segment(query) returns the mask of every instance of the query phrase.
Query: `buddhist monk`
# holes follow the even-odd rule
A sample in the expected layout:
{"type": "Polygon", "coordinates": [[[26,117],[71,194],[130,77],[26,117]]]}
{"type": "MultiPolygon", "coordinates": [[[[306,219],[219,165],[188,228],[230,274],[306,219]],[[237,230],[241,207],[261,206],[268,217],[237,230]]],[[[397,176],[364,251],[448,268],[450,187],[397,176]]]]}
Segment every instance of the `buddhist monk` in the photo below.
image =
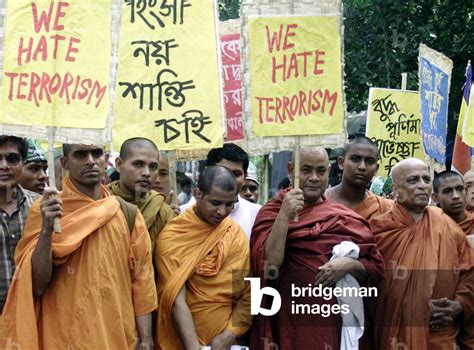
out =
{"type": "MultiPolygon", "coordinates": [[[[247,153],[241,148],[235,144],[231,143],[226,143],[220,148],[211,149],[208,154],[206,160],[206,166],[219,165],[228,168],[234,175],[236,180],[237,188],[236,204],[230,214],[230,217],[236,221],[242,227],[248,238],[250,237],[256,216],[262,205],[250,202],[241,197],[240,193],[246,178],[249,166],[249,158],[247,153]]],[[[181,212],[194,205],[196,199],[192,198],[189,202],[184,205],[180,206],[181,212]]]]}
{"type": "Polygon", "coordinates": [[[42,200],[36,202],[31,209],[26,223],[24,235],[17,247],[15,258],[17,267],[0,322],[0,348],[41,349],[136,349],[138,338],[141,348],[153,348],[151,312],[157,308],[157,298],[154,282],[150,240],[143,217],[135,207],[110,195],[108,189],[101,184],[105,169],[104,148],[100,146],[64,145],[63,150],[62,165],[71,174],[64,179],[63,191],[59,193],[54,189],[46,190],[42,200]],[[61,233],[53,234],[53,220],[61,217],[61,233]],[[133,210],[135,215],[134,222],[128,222],[125,213],[133,210]]]}
{"type": "Polygon", "coordinates": [[[474,212],[474,171],[470,170],[464,174],[464,180],[466,191],[466,209],[470,212],[474,212]]]}
{"type": "Polygon", "coordinates": [[[200,346],[210,346],[214,349],[229,349],[237,337],[245,333],[251,325],[250,306],[250,292],[248,283],[244,283],[244,278],[248,275],[250,267],[249,245],[244,231],[229,215],[234,205],[237,188],[234,177],[228,169],[220,166],[211,166],[205,168],[200,175],[197,187],[195,205],[173,220],[159,235],[154,256],[158,272],[157,288],[159,301],[157,327],[157,347],[164,350],[187,349],[198,350],[200,346]]]}
{"type": "Polygon", "coordinates": [[[143,138],[133,138],[127,140],[122,144],[119,157],[115,161],[116,168],[120,175],[119,180],[111,183],[109,187],[112,194],[122,197],[124,200],[137,206],[144,218],[150,235],[153,250],[158,235],[166,224],[175,216],[174,212],[165,202],[165,195],[151,189],[158,175],[159,165],[159,152],[157,147],[151,140],[143,138]]]}
{"type": "Polygon", "coordinates": [[[387,277],[379,286],[379,295],[376,306],[374,330],[374,349],[455,349],[456,339],[463,317],[470,320],[473,310],[473,294],[472,273],[473,257],[464,233],[448,215],[438,208],[428,206],[432,189],[429,167],[421,160],[410,158],[400,162],[392,170],[394,195],[397,203],[390,211],[372,219],[370,223],[378,245],[387,266],[387,277]]]}
{"type": "Polygon", "coordinates": [[[338,165],[342,172],[342,180],[340,184],[327,190],[327,197],[332,200],[344,205],[352,209],[367,220],[376,215],[380,214],[389,210],[392,205],[392,201],[376,195],[372,194],[368,191],[368,186],[377,172],[379,167],[379,152],[376,144],[368,138],[364,136],[357,136],[344,146],[342,155],[338,159],[338,165]]]}
{"type": "MultiPolygon", "coordinates": [[[[254,274],[259,277],[261,286],[270,286],[278,290],[281,295],[281,309],[275,316],[258,316],[254,321],[251,340],[251,350],[278,348],[283,350],[319,348],[324,349],[339,349],[341,345],[341,334],[342,320],[339,312],[326,314],[322,311],[315,314],[296,314],[292,308],[292,299],[291,291],[294,285],[299,287],[314,286],[331,287],[348,273],[363,285],[375,283],[383,277],[383,260],[376,247],[375,241],[366,221],[353,211],[338,203],[328,200],[324,195],[328,182],[329,166],[328,155],[324,149],[310,148],[300,150],[300,168],[295,170],[293,161],[288,163],[288,171],[291,182],[294,183],[295,173],[299,172],[300,186],[280,191],[276,197],[263,206],[257,217],[251,239],[251,255],[254,274]],[[341,242],[354,244],[359,250],[358,259],[342,257],[330,261],[332,249],[341,242]]],[[[298,303],[316,305],[316,309],[328,306],[336,308],[337,302],[334,296],[329,301],[319,297],[297,299],[298,303]]]]}
{"type": "MultiPolygon", "coordinates": [[[[465,210],[466,198],[466,192],[463,178],[459,173],[452,171],[443,171],[435,176],[433,183],[433,192],[432,197],[435,203],[442,209],[444,213],[450,216],[460,227],[469,239],[474,239],[474,215],[465,210]]],[[[462,349],[470,349],[474,348],[474,319],[468,320],[464,319],[463,325],[458,336],[458,342],[462,349]]]]}

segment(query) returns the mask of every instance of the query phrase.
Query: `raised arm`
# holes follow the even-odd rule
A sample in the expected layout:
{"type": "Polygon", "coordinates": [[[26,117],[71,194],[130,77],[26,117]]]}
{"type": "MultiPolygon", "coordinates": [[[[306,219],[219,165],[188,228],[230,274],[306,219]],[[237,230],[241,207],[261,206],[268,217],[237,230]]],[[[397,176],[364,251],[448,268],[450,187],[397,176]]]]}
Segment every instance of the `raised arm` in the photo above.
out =
{"type": "Polygon", "coordinates": [[[32,276],[33,294],[36,296],[41,296],[47,288],[51,280],[53,267],[52,262],[52,252],[51,248],[53,229],[54,218],[62,216],[62,201],[57,197],[58,191],[54,189],[46,189],[40,207],[42,215],[42,226],[41,231],[37,245],[32,255],[31,261],[32,265],[32,276]]]}

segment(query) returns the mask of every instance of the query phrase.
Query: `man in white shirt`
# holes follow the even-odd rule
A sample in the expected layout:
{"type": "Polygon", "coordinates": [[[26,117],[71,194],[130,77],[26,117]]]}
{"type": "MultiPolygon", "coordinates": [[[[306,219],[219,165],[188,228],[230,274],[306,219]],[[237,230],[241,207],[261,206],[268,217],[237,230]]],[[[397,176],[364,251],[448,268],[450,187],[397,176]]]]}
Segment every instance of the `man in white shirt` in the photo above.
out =
{"type": "MultiPolygon", "coordinates": [[[[216,148],[209,151],[206,161],[206,166],[217,165],[223,166],[230,170],[234,175],[236,181],[238,193],[240,193],[242,187],[245,182],[249,165],[249,158],[247,153],[238,146],[232,143],[227,143],[221,148],[216,148]]],[[[255,219],[262,205],[255,204],[248,201],[238,195],[237,200],[232,211],[229,216],[239,224],[245,232],[248,238],[250,237],[255,219]]],[[[180,207],[181,213],[195,204],[194,196],[189,202],[181,206],[180,207]]]]}

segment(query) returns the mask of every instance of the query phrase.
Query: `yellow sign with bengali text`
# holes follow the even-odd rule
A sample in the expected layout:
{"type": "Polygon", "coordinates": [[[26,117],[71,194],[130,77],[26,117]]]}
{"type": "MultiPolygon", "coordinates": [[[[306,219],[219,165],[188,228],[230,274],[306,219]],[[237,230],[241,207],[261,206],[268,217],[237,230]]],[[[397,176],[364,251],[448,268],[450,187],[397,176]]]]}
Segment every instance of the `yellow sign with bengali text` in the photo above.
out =
{"type": "Polygon", "coordinates": [[[101,129],[105,127],[110,104],[109,97],[109,75],[111,48],[110,29],[111,4],[109,0],[88,1],[74,0],[61,1],[39,0],[16,0],[8,2],[7,8],[4,53],[4,65],[0,95],[0,123],[7,124],[101,129]]]}
{"type": "Polygon", "coordinates": [[[340,16],[296,16],[294,17],[262,17],[249,19],[250,73],[250,82],[253,134],[261,136],[278,136],[335,134],[343,131],[344,112],[341,49],[341,31],[340,16]]]}
{"type": "Polygon", "coordinates": [[[420,100],[418,91],[409,91],[375,88],[370,88],[366,130],[366,136],[376,143],[378,147],[381,159],[378,174],[385,177],[389,175],[391,170],[395,164],[404,159],[414,157],[424,160],[425,156],[421,144],[422,140],[420,130],[421,121],[420,114],[420,100]]]}
{"type": "Polygon", "coordinates": [[[144,6],[141,2],[123,1],[122,18],[120,33],[119,64],[117,83],[115,93],[113,137],[114,146],[118,148],[122,142],[131,137],[145,137],[151,139],[163,150],[184,150],[207,149],[219,146],[223,143],[220,80],[218,59],[215,9],[216,3],[212,0],[189,1],[185,0],[177,0],[165,5],[161,0],[144,6]]]}

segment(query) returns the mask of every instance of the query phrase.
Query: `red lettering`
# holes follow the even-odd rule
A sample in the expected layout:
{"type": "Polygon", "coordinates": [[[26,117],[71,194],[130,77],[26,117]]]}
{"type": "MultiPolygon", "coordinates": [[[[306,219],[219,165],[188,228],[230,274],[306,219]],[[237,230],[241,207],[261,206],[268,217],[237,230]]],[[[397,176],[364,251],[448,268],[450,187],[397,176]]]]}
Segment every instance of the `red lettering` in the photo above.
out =
{"type": "Polygon", "coordinates": [[[29,74],[27,73],[20,73],[19,81],[17,89],[17,94],[16,98],[20,100],[25,99],[26,99],[26,95],[21,93],[21,88],[25,86],[27,86],[27,82],[22,79],[24,78],[28,78],[29,74]]]}
{"type": "Polygon", "coordinates": [[[303,57],[303,68],[304,66],[303,76],[306,77],[307,75],[307,57],[312,55],[312,51],[306,51],[297,54],[298,57],[303,57]]]}
{"type": "Polygon", "coordinates": [[[283,63],[279,65],[276,64],[276,57],[272,57],[272,82],[275,83],[276,83],[276,76],[277,70],[281,69],[282,71],[282,78],[284,82],[286,79],[285,75],[286,67],[286,63],[287,59],[286,55],[283,55],[283,63]]]}
{"type": "Polygon", "coordinates": [[[335,92],[332,94],[330,94],[328,90],[325,90],[323,104],[322,112],[324,113],[324,111],[326,103],[331,103],[331,105],[329,113],[330,116],[333,116],[334,109],[337,101],[337,92],[335,92]]]}
{"type": "Polygon", "coordinates": [[[78,53],[79,51],[79,49],[75,47],[73,47],[73,43],[80,43],[80,39],[79,38],[71,37],[69,43],[66,56],[65,61],[71,62],[75,62],[76,58],[71,56],[71,53],[78,53]]]}
{"type": "Polygon", "coordinates": [[[39,19],[38,16],[38,9],[36,3],[32,2],[31,4],[32,8],[33,18],[34,29],[37,34],[40,31],[42,26],[44,26],[46,32],[49,32],[50,23],[52,18],[52,14],[54,6],[54,0],[50,5],[48,13],[44,11],[41,12],[41,15],[39,19]]]}
{"type": "Polygon", "coordinates": [[[38,44],[33,54],[33,61],[37,61],[38,59],[38,55],[41,54],[41,57],[42,61],[46,61],[48,57],[48,53],[46,37],[44,35],[40,37],[38,44]]]}
{"type": "Polygon", "coordinates": [[[101,87],[100,83],[97,81],[95,81],[93,86],[91,94],[88,100],[88,103],[89,105],[94,92],[96,93],[97,103],[96,101],[95,108],[98,108],[103,98],[106,94],[107,90],[107,86],[105,86],[101,87]]]}
{"type": "Polygon", "coordinates": [[[288,43],[288,37],[292,37],[296,35],[296,33],[294,32],[290,32],[290,29],[295,29],[299,26],[296,24],[291,24],[286,26],[286,30],[284,42],[283,46],[283,50],[286,50],[294,47],[296,45],[293,43],[288,43]]]}
{"type": "Polygon", "coordinates": [[[51,38],[54,42],[53,51],[53,58],[56,59],[57,59],[57,57],[58,45],[59,41],[63,41],[67,38],[66,37],[58,34],[54,34],[56,35],[52,35],[51,38]]]}
{"type": "Polygon", "coordinates": [[[321,75],[325,72],[324,71],[323,69],[318,69],[319,64],[321,64],[321,65],[325,63],[325,61],[319,59],[320,55],[323,56],[325,55],[325,51],[316,50],[315,53],[315,57],[313,74],[316,75],[321,75]]]}
{"type": "Polygon", "coordinates": [[[33,43],[33,38],[30,37],[29,41],[28,42],[28,47],[24,48],[23,49],[24,39],[25,38],[21,37],[19,43],[17,61],[18,65],[22,65],[22,57],[26,52],[26,59],[24,63],[29,63],[31,60],[32,49],[33,43]]]}
{"type": "Polygon", "coordinates": [[[8,98],[11,102],[13,99],[13,85],[14,81],[18,75],[18,73],[12,73],[6,72],[5,74],[9,79],[10,77],[10,81],[9,90],[8,98]]]}
{"type": "Polygon", "coordinates": [[[66,102],[68,105],[70,104],[69,87],[73,84],[74,80],[71,74],[70,73],[66,73],[63,82],[59,96],[62,98],[65,94],[66,98],[66,102]]]}
{"type": "Polygon", "coordinates": [[[286,80],[290,79],[292,71],[294,71],[293,76],[293,77],[298,78],[299,75],[298,70],[298,65],[297,56],[294,52],[291,56],[289,65],[286,76],[286,80]]]}
{"type": "Polygon", "coordinates": [[[283,25],[280,25],[279,32],[279,33],[274,32],[272,33],[272,37],[270,40],[270,31],[268,25],[266,25],[266,31],[267,43],[268,53],[272,53],[276,45],[276,51],[280,51],[281,40],[282,36],[283,29],[283,25]]]}
{"type": "Polygon", "coordinates": [[[41,84],[41,80],[38,74],[37,74],[33,72],[31,74],[31,83],[28,97],[28,101],[30,101],[31,102],[34,97],[34,102],[37,107],[41,106],[40,105],[37,97],[36,90],[40,85],[41,84]]]}
{"type": "Polygon", "coordinates": [[[82,94],[81,91],[78,95],[78,98],[82,100],[82,99],[86,98],[89,93],[89,89],[91,88],[92,83],[91,79],[86,79],[82,81],[81,84],[80,84],[83,89],[82,94]],[[88,87],[84,86],[87,85],[88,85],[88,87]]]}
{"type": "Polygon", "coordinates": [[[57,6],[55,21],[53,26],[53,30],[60,31],[60,30],[64,30],[64,26],[59,24],[59,21],[61,17],[65,17],[65,12],[62,11],[63,6],[64,7],[68,7],[69,5],[69,3],[65,2],[59,2],[57,6]]]}
{"type": "Polygon", "coordinates": [[[317,99],[318,94],[321,98],[323,95],[320,89],[318,89],[313,95],[313,99],[316,104],[316,107],[313,103],[311,107],[312,112],[316,112],[320,109],[321,105],[318,98],[317,99]]]}
{"type": "Polygon", "coordinates": [[[298,113],[300,116],[303,112],[305,116],[306,115],[309,114],[306,111],[305,105],[307,97],[306,98],[306,93],[305,93],[302,91],[300,91],[299,94],[300,103],[300,107],[298,113]]]}
{"type": "Polygon", "coordinates": [[[284,115],[280,114],[280,112],[282,105],[282,101],[280,98],[276,98],[276,113],[275,122],[279,121],[278,120],[283,124],[285,123],[285,120],[284,115]]]}
{"type": "Polygon", "coordinates": [[[51,94],[55,94],[60,88],[61,84],[61,76],[57,73],[55,73],[50,81],[49,86],[49,91],[51,94]]]}
{"type": "Polygon", "coordinates": [[[50,94],[48,89],[50,81],[50,78],[48,74],[47,73],[43,73],[42,75],[41,84],[40,95],[39,95],[41,100],[43,100],[43,92],[45,96],[46,94],[46,98],[48,102],[49,103],[51,103],[52,102],[50,94]]]}
{"type": "Polygon", "coordinates": [[[292,122],[293,120],[293,118],[289,109],[290,99],[286,96],[284,96],[283,99],[283,106],[285,118],[285,120],[287,115],[292,122]]]}

